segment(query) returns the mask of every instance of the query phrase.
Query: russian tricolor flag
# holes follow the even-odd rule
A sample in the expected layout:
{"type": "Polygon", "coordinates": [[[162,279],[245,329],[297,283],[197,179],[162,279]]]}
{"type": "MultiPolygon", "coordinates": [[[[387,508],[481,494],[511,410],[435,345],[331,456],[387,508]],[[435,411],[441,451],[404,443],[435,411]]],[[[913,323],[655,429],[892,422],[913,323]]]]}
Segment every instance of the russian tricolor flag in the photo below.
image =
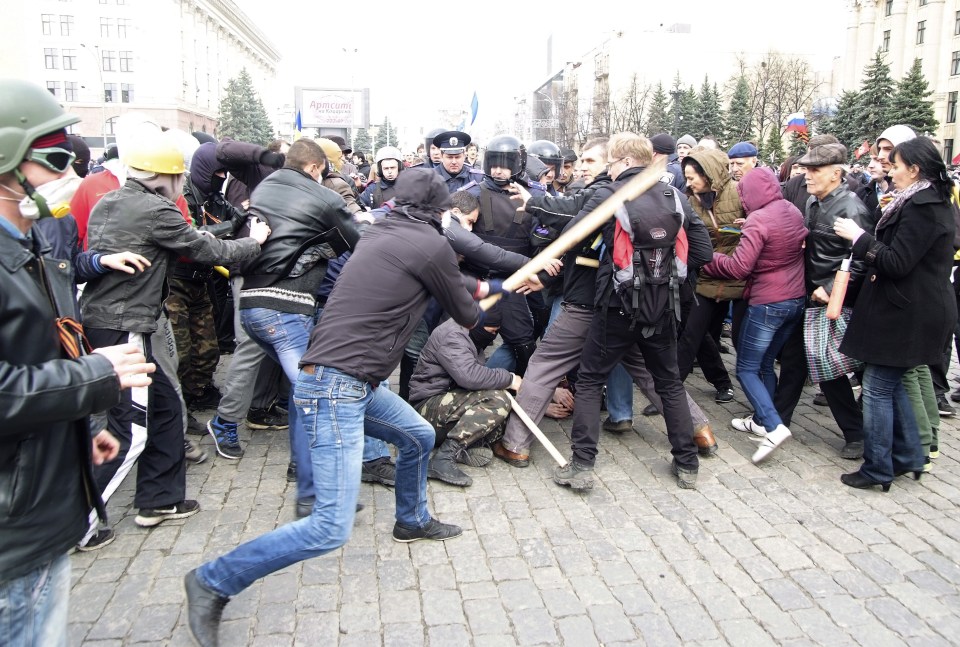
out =
{"type": "Polygon", "coordinates": [[[803,112],[798,112],[787,116],[787,125],[784,132],[790,132],[807,133],[807,125],[803,112]]]}

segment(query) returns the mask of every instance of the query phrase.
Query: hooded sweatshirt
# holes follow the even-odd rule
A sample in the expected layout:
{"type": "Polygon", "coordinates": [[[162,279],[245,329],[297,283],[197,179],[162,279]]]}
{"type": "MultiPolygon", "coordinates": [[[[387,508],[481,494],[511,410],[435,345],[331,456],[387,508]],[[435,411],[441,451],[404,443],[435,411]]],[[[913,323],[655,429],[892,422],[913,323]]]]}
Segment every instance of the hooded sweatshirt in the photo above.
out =
{"type": "Polygon", "coordinates": [[[473,327],[480,321],[480,312],[466,288],[458,268],[456,256],[443,233],[439,215],[452,204],[446,186],[436,173],[427,169],[403,171],[397,181],[396,207],[382,219],[368,227],[342,271],[328,299],[321,319],[311,332],[308,350],[301,360],[300,365],[316,364],[333,368],[373,385],[379,385],[398,365],[407,343],[414,334],[431,296],[435,297],[445,311],[461,326],[473,327]]]}
{"type": "Polygon", "coordinates": [[[742,228],[739,244],[731,255],[715,252],[713,261],[702,268],[705,274],[715,277],[747,280],[744,296],[751,306],[772,303],[805,296],[803,244],[808,233],[802,214],[793,204],[783,198],[777,178],[769,169],[760,168],[750,171],[737,185],[737,190],[748,217],[742,228]]]}

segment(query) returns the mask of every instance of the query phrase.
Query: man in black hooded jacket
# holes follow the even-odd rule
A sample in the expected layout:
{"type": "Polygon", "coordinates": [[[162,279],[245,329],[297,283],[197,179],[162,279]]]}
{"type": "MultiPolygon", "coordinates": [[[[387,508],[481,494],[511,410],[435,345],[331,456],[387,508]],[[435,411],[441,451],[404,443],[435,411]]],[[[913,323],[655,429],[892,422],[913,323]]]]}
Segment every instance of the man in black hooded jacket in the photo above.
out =
{"type": "Polygon", "coordinates": [[[483,315],[472,299],[485,297],[492,287],[488,283],[460,276],[454,253],[442,233],[440,214],[451,205],[449,195],[441,179],[431,170],[410,170],[397,179],[397,208],[367,230],[338,279],[318,324],[311,330],[309,347],[302,359],[294,396],[297,412],[310,439],[316,501],[310,516],[272,531],[188,573],[185,578],[191,632],[202,646],[216,645],[221,613],[228,600],[262,577],[297,562],[338,549],[350,538],[359,490],[364,433],[397,445],[395,541],[406,542],[422,539],[445,540],[461,535],[461,528],[433,519],[426,506],[426,479],[428,460],[435,441],[435,429],[383,383],[396,366],[432,294],[459,324],[470,327],[482,325],[483,315]]]}

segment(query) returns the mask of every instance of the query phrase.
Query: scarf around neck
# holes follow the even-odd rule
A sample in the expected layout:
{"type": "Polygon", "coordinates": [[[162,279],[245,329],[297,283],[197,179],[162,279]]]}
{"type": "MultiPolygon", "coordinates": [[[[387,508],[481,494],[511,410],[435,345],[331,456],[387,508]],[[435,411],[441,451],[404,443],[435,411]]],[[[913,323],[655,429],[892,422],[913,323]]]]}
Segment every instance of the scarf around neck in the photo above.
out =
{"type": "Polygon", "coordinates": [[[922,190],[930,187],[931,183],[927,180],[923,179],[912,184],[902,191],[894,191],[892,200],[882,207],[882,215],[878,222],[874,232],[875,234],[896,214],[901,210],[906,201],[922,190]]]}

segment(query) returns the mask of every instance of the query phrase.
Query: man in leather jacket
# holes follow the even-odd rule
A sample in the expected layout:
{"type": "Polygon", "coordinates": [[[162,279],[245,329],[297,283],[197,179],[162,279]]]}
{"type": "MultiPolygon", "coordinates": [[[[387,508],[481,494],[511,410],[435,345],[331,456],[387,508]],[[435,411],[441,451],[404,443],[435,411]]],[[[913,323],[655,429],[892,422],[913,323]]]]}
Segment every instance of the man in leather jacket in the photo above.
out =
{"type": "Polygon", "coordinates": [[[88,513],[94,509],[104,518],[105,511],[92,478],[91,463],[112,459],[120,445],[108,432],[90,426],[88,415],[117,403],[122,388],[147,386],[152,365],[146,364],[143,354],[129,345],[106,347],[87,355],[77,334],[72,263],[47,256],[50,247],[32,227],[37,218],[52,215],[45,199],[51,186],[70,179],[73,154],[63,129],[81,119],[64,113],[56,101],[44,88],[20,80],[0,80],[0,130],[5,134],[0,147],[0,296],[0,501],[0,615],[6,644],[66,645],[70,567],[68,552],[86,533],[88,513]],[[62,341],[55,333],[58,317],[65,326],[62,341]]]}

